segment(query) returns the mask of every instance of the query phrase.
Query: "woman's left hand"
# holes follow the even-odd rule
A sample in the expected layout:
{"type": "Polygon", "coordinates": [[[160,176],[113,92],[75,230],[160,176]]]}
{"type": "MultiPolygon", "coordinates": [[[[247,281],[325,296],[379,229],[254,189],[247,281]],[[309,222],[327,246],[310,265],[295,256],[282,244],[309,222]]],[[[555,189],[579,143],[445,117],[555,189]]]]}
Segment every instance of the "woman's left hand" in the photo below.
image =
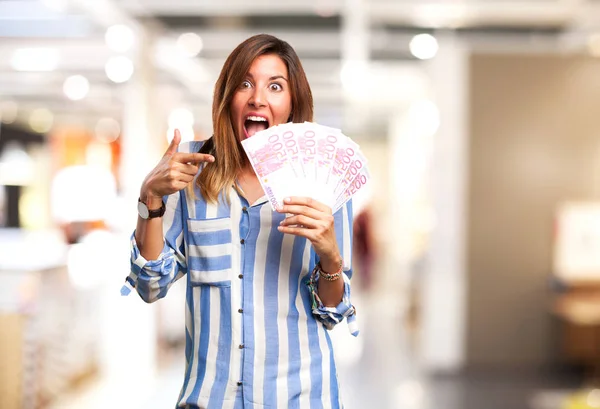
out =
{"type": "Polygon", "coordinates": [[[334,222],[334,218],[332,214],[332,209],[326,205],[318,201],[308,197],[291,197],[284,199],[284,206],[276,211],[283,213],[293,214],[283,220],[278,228],[281,232],[295,235],[307,238],[312,244],[315,251],[319,257],[323,266],[339,264],[340,256],[335,233],[334,222]]]}

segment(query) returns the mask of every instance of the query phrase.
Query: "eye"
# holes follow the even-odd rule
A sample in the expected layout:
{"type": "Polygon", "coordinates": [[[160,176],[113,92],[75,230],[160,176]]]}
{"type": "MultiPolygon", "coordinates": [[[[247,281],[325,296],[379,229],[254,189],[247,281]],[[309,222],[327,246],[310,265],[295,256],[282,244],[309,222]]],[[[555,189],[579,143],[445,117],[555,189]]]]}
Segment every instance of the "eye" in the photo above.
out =
{"type": "Polygon", "coordinates": [[[273,83],[268,87],[273,91],[282,91],[283,89],[283,87],[278,83],[273,83]]]}
{"type": "Polygon", "coordinates": [[[240,88],[247,89],[247,88],[251,88],[252,85],[251,84],[248,80],[244,80],[240,86],[240,88]]]}

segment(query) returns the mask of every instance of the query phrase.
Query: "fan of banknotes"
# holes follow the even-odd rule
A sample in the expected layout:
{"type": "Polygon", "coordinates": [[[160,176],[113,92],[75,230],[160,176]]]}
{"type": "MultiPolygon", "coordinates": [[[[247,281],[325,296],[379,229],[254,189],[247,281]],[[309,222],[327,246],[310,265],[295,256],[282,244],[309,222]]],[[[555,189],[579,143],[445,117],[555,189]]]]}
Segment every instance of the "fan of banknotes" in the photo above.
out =
{"type": "Polygon", "coordinates": [[[367,184],[370,178],[367,168],[367,162],[358,145],[338,129],[332,128],[309,122],[303,123],[287,123],[263,130],[242,141],[243,147],[270,203],[274,210],[283,204],[283,198],[291,196],[305,196],[313,198],[331,207],[334,213],[338,210],[357,192],[367,184]]]}

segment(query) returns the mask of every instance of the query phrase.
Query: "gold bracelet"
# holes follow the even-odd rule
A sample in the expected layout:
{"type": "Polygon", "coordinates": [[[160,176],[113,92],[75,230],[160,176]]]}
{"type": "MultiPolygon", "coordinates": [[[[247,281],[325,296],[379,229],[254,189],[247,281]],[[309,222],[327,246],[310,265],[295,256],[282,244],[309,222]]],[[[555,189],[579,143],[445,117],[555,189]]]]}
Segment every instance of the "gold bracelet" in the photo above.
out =
{"type": "Polygon", "coordinates": [[[318,272],[320,277],[327,281],[334,281],[340,278],[342,273],[343,263],[341,259],[340,264],[338,270],[334,273],[328,273],[323,270],[321,264],[321,262],[317,263],[318,272]]]}

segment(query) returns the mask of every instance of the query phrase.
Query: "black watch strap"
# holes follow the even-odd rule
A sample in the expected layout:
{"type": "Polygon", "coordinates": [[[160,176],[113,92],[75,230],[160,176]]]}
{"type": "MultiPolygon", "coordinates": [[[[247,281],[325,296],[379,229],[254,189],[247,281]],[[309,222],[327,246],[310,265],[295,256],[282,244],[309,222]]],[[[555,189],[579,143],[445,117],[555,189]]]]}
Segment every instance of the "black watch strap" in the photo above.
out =
{"type": "Polygon", "coordinates": [[[157,218],[158,217],[162,217],[166,211],[166,207],[164,201],[161,201],[161,208],[150,210],[144,202],[142,202],[140,198],[138,198],[138,202],[144,203],[148,211],[148,215],[147,219],[157,218]]]}

